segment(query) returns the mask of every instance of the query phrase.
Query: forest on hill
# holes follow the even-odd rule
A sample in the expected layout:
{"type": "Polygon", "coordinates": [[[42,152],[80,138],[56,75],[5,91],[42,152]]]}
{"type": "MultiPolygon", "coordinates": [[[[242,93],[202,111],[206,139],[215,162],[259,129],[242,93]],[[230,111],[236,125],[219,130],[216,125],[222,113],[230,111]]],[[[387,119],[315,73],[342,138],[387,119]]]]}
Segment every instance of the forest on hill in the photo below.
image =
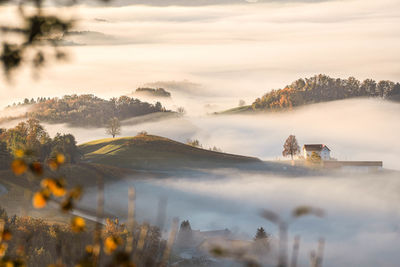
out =
{"type": "Polygon", "coordinates": [[[104,127],[110,119],[115,117],[121,120],[157,112],[169,112],[158,102],[152,104],[143,102],[138,99],[126,96],[122,96],[118,98],[112,98],[108,100],[97,97],[91,94],[85,94],[83,95],[66,95],[61,98],[49,98],[25,99],[23,103],[14,104],[13,107],[18,106],[30,105],[29,111],[21,117],[34,118],[44,122],[53,123],[67,123],[73,126],[94,127],[104,127]]]}
{"type": "Polygon", "coordinates": [[[267,110],[281,110],[303,105],[358,97],[370,97],[388,99],[386,100],[400,101],[400,83],[384,80],[377,82],[371,79],[367,79],[362,82],[353,77],[349,77],[348,79],[332,78],[326,75],[320,74],[309,78],[299,79],[281,89],[273,90],[254,101],[251,105],[246,108],[248,110],[262,111],[267,110]]]}
{"type": "Polygon", "coordinates": [[[44,162],[55,158],[57,154],[63,154],[65,161],[69,163],[75,163],[79,161],[81,157],[81,153],[76,145],[76,140],[74,136],[70,134],[63,134],[57,133],[55,137],[51,138],[49,134],[37,119],[32,119],[32,118],[25,122],[20,122],[16,127],[8,129],[0,128],[0,169],[8,169],[14,156],[20,152],[18,151],[26,151],[25,154],[39,162],[44,162]]]}
{"type": "Polygon", "coordinates": [[[137,88],[134,94],[139,95],[143,95],[153,97],[171,97],[171,93],[162,88],[156,88],[158,89],[144,87],[142,88],[137,88]]]}

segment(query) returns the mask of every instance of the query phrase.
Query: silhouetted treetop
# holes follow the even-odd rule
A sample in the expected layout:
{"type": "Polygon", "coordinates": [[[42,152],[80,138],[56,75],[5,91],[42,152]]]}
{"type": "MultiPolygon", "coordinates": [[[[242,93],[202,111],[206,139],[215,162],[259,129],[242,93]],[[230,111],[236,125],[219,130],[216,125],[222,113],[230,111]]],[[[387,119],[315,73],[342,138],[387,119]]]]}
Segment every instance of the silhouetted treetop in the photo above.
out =
{"type": "Polygon", "coordinates": [[[171,93],[162,88],[156,88],[158,89],[150,88],[144,87],[146,88],[137,88],[135,92],[135,94],[141,95],[145,95],[155,97],[171,97],[171,93]]]}

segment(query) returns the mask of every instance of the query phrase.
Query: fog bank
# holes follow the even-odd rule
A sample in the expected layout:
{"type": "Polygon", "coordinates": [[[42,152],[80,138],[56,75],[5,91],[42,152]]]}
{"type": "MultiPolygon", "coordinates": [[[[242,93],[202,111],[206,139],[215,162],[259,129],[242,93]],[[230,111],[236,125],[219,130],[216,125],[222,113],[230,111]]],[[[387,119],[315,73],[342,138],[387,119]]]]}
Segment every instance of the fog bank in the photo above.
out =
{"type": "MultiPolygon", "coordinates": [[[[385,168],[400,169],[400,163],[398,135],[400,131],[400,104],[376,99],[349,99],[306,106],[289,112],[245,115],[218,116],[214,115],[191,115],[161,119],[156,115],[157,119],[152,122],[152,116],[147,116],[143,122],[130,125],[122,124],[122,136],[134,136],[139,132],[144,130],[151,134],[167,137],[178,141],[185,142],[189,139],[198,139],[204,148],[216,146],[225,152],[258,157],[265,160],[271,160],[282,159],[283,142],[291,134],[295,134],[300,145],[307,143],[324,143],[332,150],[331,155],[340,160],[382,160],[385,168]]],[[[66,133],[72,133],[80,143],[109,137],[106,133],[104,128],[91,129],[77,128],[71,128],[66,125],[55,124],[57,125],[43,124],[53,137],[57,132],[66,133]]],[[[2,125],[0,127],[10,127],[16,124],[16,122],[2,125]]],[[[185,107],[197,106],[189,100],[185,107]]]]}
{"type": "MultiPolygon", "coordinates": [[[[241,98],[252,99],[274,88],[280,88],[298,78],[321,73],[343,78],[354,76],[359,79],[371,78],[399,81],[400,57],[397,51],[400,43],[399,34],[400,3],[395,0],[357,0],[353,1],[298,1],[248,4],[203,6],[172,6],[164,7],[135,5],[120,7],[101,7],[75,6],[68,14],[79,20],[77,31],[90,32],[67,37],[76,45],[68,47],[70,63],[51,65],[43,71],[41,80],[32,83],[30,71],[26,69],[17,74],[14,86],[0,86],[0,107],[13,101],[40,96],[57,96],[74,93],[95,93],[101,96],[110,97],[128,93],[144,84],[160,81],[179,81],[186,80],[203,85],[203,91],[235,98],[234,104],[241,98]]],[[[8,24],[15,21],[12,7],[1,7],[3,16],[0,21],[8,24]]]]}
{"type": "MultiPolygon", "coordinates": [[[[399,233],[399,222],[400,214],[398,209],[400,181],[397,173],[391,174],[344,176],[299,177],[295,178],[275,177],[270,175],[243,173],[236,171],[222,170],[208,173],[203,177],[187,177],[140,181],[120,182],[106,186],[106,209],[125,219],[126,214],[129,184],[136,187],[137,219],[156,223],[158,204],[160,196],[167,199],[167,228],[173,217],[177,216],[182,220],[188,219],[193,229],[209,230],[230,229],[236,237],[249,240],[253,237],[258,227],[263,226],[269,234],[277,235],[277,227],[258,216],[261,209],[266,208],[278,213],[284,218],[288,218],[293,208],[300,205],[311,205],[324,209],[326,214],[325,218],[308,217],[300,218],[291,224],[289,240],[293,240],[294,235],[301,234],[300,263],[307,266],[310,250],[315,249],[317,240],[321,237],[327,238],[324,266],[395,266],[399,259],[397,251],[400,244],[399,233]]],[[[89,190],[85,195],[83,202],[92,200],[95,204],[95,190],[89,190]]]]}

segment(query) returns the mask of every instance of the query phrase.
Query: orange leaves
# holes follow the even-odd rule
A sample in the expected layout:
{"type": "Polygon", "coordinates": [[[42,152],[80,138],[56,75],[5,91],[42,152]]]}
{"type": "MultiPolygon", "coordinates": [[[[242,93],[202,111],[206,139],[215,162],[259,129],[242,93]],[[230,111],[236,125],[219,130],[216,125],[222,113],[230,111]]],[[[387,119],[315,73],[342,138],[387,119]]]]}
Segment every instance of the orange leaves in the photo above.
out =
{"type": "Polygon", "coordinates": [[[33,206],[38,209],[44,208],[47,204],[47,202],[50,196],[50,194],[49,190],[45,189],[44,189],[40,191],[35,193],[33,197],[32,202],[33,206]]]}
{"type": "Polygon", "coordinates": [[[27,168],[27,164],[22,160],[21,159],[17,159],[13,161],[11,166],[12,170],[16,176],[21,175],[26,172],[27,168]]]}
{"type": "MultiPolygon", "coordinates": [[[[43,165],[38,161],[32,159],[33,156],[31,151],[27,150],[26,151],[22,150],[16,150],[14,154],[16,159],[12,162],[11,167],[13,171],[16,175],[21,175],[25,173],[29,169],[35,176],[39,176],[43,175],[44,169],[43,165]]],[[[58,170],[61,165],[65,163],[66,158],[63,154],[57,153],[55,157],[51,159],[47,162],[50,169],[54,171],[58,170]]]]}
{"type": "Polygon", "coordinates": [[[91,254],[93,254],[94,250],[94,247],[91,245],[87,245],[85,248],[86,253],[91,254]]]}
{"type": "MultiPolygon", "coordinates": [[[[60,197],[67,195],[66,199],[61,204],[62,211],[70,211],[73,207],[73,199],[79,199],[81,195],[81,188],[75,188],[67,193],[65,180],[61,178],[57,179],[53,178],[46,178],[41,180],[41,190],[35,193],[32,200],[32,203],[35,208],[44,208],[51,196],[60,197]]],[[[28,150],[15,150],[15,155],[16,159],[12,163],[11,167],[15,175],[21,175],[25,173],[29,170],[34,176],[39,177],[43,175],[44,171],[44,167],[41,162],[31,159],[34,155],[28,150]]],[[[59,169],[61,165],[65,163],[66,157],[62,154],[58,153],[53,158],[48,161],[48,166],[51,170],[55,171],[59,169]]]]}
{"type": "Polygon", "coordinates": [[[120,244],[122,244],[122,240],[119,236],[111,235],[104,240],[104,249],[105,253],[110,254],[114,252],[117,249],[120,244]]]}
{"type": "Polygon", "coordinates": [[[59,165],[64,164],[65,160],[65,156],[62,154],[58,153],[56,156],[56,161],[59,165]]]}
{"type": "Polygon", "coordinates": [[[17,150],[16,150],[14,154],[15,154],[15,157],[20,158],[22,158],[25,154],[25,152],[23,150],[19,149],[17,150]]]}
{"type": "Polygon", "coordinates": [[[0,243],[0,257],[3,257],[5,254],[7,250],[8,246],[8,244],[6,243],[0,243]]]}
{"type": "Polygon", "coordinates": [[[46,178],[41,181],[41,185],[43,188],[47,188],[53,195],[57,197],[61,197],[65,195],[66,194],[65,183],[64,179],[56,179],[46,178]]]}
{"type": "Polygon", "coordinates": [[[18,176],[23,174],[29,169],[34,175],[39,176],[43,174],[43,168],[41,163],[36,161],[33,162],[28,165],[23,159],[16,159],[12,162],[11,166],[12,170],[13,170],[14,174],[18,176]]]}
{"type": "Polygon", "coordinates": [[[62,154],[58,153],[54,158],[49,160],[48,162],[48,166],[54,171],[58,170],[58,169],[61,165],[65,163],[65,156],[62,154]]]}
{"type": "Polygon", "coordinates": [[[56,197],[61,197],[65,195],[66,194],[65,183],[63,179],[58,179],[46,178],[41,181],[41,184],[42,190],[35,193],[32,202],[34,207],[39,209],[45,207],[51,195],[55,196],[56,197]]]}
{"type": "MultiPolygon", "coordinates": [[[[10,231],[4,228],[5,226],[5,221],[1,219],[0,220],[0,259],[5,256],[8,246],[8,244],[3,241],[7,241],[11,240],[12,236],[10,231]]],[[[0,262],[0,264],[2,266],[1,264],[0,262]]]]}
{"type": "Polygon", "coordinates": [[[71,219],[71,230],[76,233],[78,233],[84,231],[86,226],[86,223],[84,219],[80,217],[76,217],[76,216],[71,219]]]}
{"type": "Polygon", "coordinates": [[[3,230],[2,236],[2,240],[7,241],[11,240],[12,236],[11,232],[8,230],[3,230]]]}
{"type": "Polygon", "coordinates": [[[46,206],[47,202],[52,195],[55,197],[62,197],[66,195],[66,198],[62,201],[61,206],[62,211],[66,212],[72,210],[74,205],[72,201],[77,200],[81,197],[82,191],[81,187],[76,187],[69,191],[67,191],[64,179],[58,179],[46,178],[41,181],[41,186],[43,190],[36,192],[33,198],[33,206],[36,208],[42,208],[46,206]]]}

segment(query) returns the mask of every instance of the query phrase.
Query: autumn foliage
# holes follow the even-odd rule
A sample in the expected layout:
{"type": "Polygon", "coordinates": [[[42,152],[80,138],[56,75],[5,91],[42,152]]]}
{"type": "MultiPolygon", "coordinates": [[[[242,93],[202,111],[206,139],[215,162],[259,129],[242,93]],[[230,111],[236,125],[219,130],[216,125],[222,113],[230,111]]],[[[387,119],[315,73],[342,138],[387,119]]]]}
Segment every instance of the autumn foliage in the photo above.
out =
{"type": "Polygon", "coordinates": [[[281,89],[273,90],[254,101],[250,107],[254,110],[277,110],[290,109],[297,106],[308,104],[358,97],[378,97],[396,101],[400,100],[400,84],[385,80],[377,82],[371,79],[367,79],[361,82],[353,77],[346,79],[332,78],[326,75],[321,74],[305,79],[299,79],[281,89]]]}

